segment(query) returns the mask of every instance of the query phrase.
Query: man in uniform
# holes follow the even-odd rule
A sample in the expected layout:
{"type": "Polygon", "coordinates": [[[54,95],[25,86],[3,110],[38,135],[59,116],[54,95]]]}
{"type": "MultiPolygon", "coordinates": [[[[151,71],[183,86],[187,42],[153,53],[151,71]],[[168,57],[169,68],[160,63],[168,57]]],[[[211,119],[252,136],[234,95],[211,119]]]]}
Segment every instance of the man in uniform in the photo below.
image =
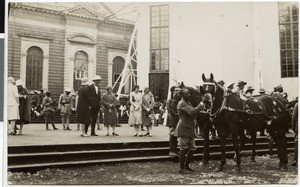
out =
{"type": "Polygon", "coordinates": [[[178,156],[177,145],[177,137],[174,136],[174,132],[178,123],[179,119],[177,111],[177,106],[180,99],[180,97],[179,93],[181,89],[174,86],[170,88],[171,94],[171,98],[168,100],[166,105],[168,113],[167,121],[167,125],[169,128],[169,137],[170,135],[169,142],[170,150],[169,155],[173,157],[177,157],[178,156]]]}
{"type": "Polygon", "coordinates": [[[190,103],[189,100],[190,94],[188,89],[184,88],[182,88],[181,93],[182,93],[182,97],[177,106],[177,110],[179,118],[178,124],[175,130],[175,134],[173,135],[177,136],[178,144],[180,148],[179,159],[180,164],[180,168],[179,173],[181,173],[186,174],[191,172],[195,170],[191,169],[189,165],[193,155],[196,149],[195,142],[195,136],[194,119],[196,114],[202,109],[204,109],[203,103],[201,101],[195,109],[190,103]]]}
{"type": "Polygon", "coordinates": [[[246,91],[245,94],[246,97],[252,97],[253,96],[253,92],[255,89],[251,86],[249,86],[246,91]]]}

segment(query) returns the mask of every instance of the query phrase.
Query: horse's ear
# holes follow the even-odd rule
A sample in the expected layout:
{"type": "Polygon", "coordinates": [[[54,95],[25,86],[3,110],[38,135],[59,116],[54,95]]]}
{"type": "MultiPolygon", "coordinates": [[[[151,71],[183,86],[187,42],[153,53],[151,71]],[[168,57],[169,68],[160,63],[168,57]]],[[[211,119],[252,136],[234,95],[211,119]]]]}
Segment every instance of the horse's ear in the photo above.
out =
{"type": "Polygon", "coordinates": [[[184,81],[182,81],[179,87],[181,88],[185,87],[184,83],[182,82],[184,81]]]}
{"type": "Polygon", "coordinates": [[[203,72],[202,77],[203,82],[207,81],[206,80],[206,77],[205,76],[203,72]]]}
{"type": "Polygon", "coordinates": [[[210,81],[213,81],[214,79],[214,77],[212,73],[210,73],[210,81]]]}

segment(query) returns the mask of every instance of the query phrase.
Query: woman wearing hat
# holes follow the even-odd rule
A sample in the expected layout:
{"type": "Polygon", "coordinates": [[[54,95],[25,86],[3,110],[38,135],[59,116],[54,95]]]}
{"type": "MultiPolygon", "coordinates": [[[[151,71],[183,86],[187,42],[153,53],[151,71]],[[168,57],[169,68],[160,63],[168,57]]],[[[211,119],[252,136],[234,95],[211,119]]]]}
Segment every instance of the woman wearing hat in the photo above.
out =
{"type": "Polygon", "coordinates": [[[107,93],[103,95],[102,102],[102,103],[104,107],[104,116],[103,123],[106,128],[107,128],[107,132],[106,136],[109,136],[109,126],[113,127],[112,128],[112,134],[113,136],[117,136],[119,135],[115,132],[115,128],[118,122],[118,120],[116,106],[118,103],[118,101],[114,93],[112,92],[113,90],[111,86],[106,87],[107,93]]]}
{"type": "Polygon", "coordinates": [[[62,118],[63,130],[72,130],[69,127],[69,118],[71,111],[71,102],[72,98],[70,94],[71,93],[71,89],[70,88],[66,88],[64,92],[64,93],[61,94],[59,98],[58,108],[60,109],[60,113],[62,118]]]}
{"type": "Polygon", "coordinates": [[[142,106],[141,108],[142,102],[142,93],[140,93],[138,84],[133,87],[133,92],[130,93],[130,96],[129,101],[131,105],[130,106],[130,114],[129,119],[128,121],[129,125],[133,125],[135,130],[135,135],[133,136],[140,136],[141,138],[142,134],[141,132],[142,130],[142,106]]]}
{"type": "Polygon", "coordinates": [[[148,87],[144,88],[144,93],[142,97],[142,102],[143,100],[142,107],[142,119],[143,125],[145,125],[147,129],[147,134],[146,132],[145,136],[152,136],[152,134],[151,132],[154,119],[153,115],[153,111],[154,97],[152,93],[150,91],[148,87]]]}
{"type": "Polygon", "coordinates": [[[89,100],[87,90],[88,82],[88,78],[83,78],[81,81],[81,86],[78,90],[78,92],[76,98],[75,110],[77,111],[77,123],[79,123],[81,127],[81,137],[85,137],[88,136],[86,130],[85,132],[86,126],[88,127],[91,122],[91,117],[89,104],[89,100]]]}
{"type": "Polygon", "coordinates": [[[8,133],[11,135],[15,135],[14,128],[15,130],[15,125],[17,120],[20,119],[19,112],[19,96],[17,88],[14,84],[15,81],[13,77],[8,77],[7,94],[7,104],[8,106],[7,111],[8,125],[9,123],[8,133]]]}
{"type": "Polygon", "coordinates": [[[22,133],[23,125],[26,124],[30,123],[31,119],[31,113],[30,108],[31,104],[30,102],[30,98],[28,98],[28,93],[27,89],[23,87],[23,84],[21,80],[17,80],[16,82],[17,90],[18,88],[19,100],[19,108],[20,120],[17,121],[18,124],[20,124],[19,134],[21,135],[22,133]]]}

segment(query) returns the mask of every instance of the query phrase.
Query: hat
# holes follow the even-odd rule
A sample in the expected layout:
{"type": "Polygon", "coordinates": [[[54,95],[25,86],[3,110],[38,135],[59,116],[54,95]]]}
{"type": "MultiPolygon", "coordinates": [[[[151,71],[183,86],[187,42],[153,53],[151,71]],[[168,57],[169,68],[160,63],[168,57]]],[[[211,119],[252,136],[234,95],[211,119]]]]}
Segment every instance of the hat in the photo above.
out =
{"type": "Polygon", "coordinates": [[[172,86],[170,89],[171,92],[174,92],[176,87],[177,86],[172,86]]]}
{"type": "Polygon", "coordinates": [[[283,88],[281,84],[277,85],[279,86],[274,87],[274,91],[283,92],[283,88]]]}
{"type": "Polygon", "coordinates": [[[173,90],[176,91],[180,91],[182,90],[178,87],[177,87],[173,90]]]}
{"type": "Polygon", "coordinates": [[[251,91],[256,90],[251,86],[249,86],[246,91],[251,91]]]}
{"type": "Polygon", "coordinates": [[[226,83],[222,80],[221,80],[217,82],[219,85],[224,85],[226,83]]]}
{"type": "Polygon", "coordinates": [[[246,85],[247,83],[248,82],[240,81],[239,81],[237,85],[238,86],[242,85],[246,85]]]}
{"type": "Polygon", "coordinates": [[[107,85],[106,90],[111,89],[112,91],[112,86],[108,86],[107,85]]]}
{"type": "Polygon", "coordinates": [[[96,75],[93,79],[93,81],[99,80],[103,80],[102,79],[100,75],[96,75]]]}
{"type": "Polygon", "coordinates": [[[46,94],[51,94],[51,92],[50,91],[46,91],[46,94]]]}
{"type": "Polygon", "coordinates": [[[16,86],[23,86],[23,82],[21,80],[17,80],[16,82],[16,86]]]}
{"type": "Polygon", "coordinates": [[[264,88],[260,88],[259,90],[259,94],[260,92],[261,94],[266,92],[264,88]]]}
{"type": "Polygon", "coordinates": [[[232,87],[233,90],[233,86],[235,83],[233,82],[228,82],[228,84],[227,88],[228,88],[232,87]]]}
{"type": "Polygon", "coordinates": [[[8,77],[7,81],[10,83],[14,83],[15,81],[13,77],[8,77]]]}
{"type": "Polygon", "coordinates": [[[88,85],[88,79],[89,78],[85,77],[81,79],[81,85],[88,85]]]}
{"type": "Polygon", "coordinates": [[[144,87],[144,90],[148,89],[149,91],[149,87],[144,87]]]}
{"type": "Polygon", "coordinates": [[[67,87],[67,89],[66,87],[64,91],[67,92],[71,92],[71,89],[67,87]]]}

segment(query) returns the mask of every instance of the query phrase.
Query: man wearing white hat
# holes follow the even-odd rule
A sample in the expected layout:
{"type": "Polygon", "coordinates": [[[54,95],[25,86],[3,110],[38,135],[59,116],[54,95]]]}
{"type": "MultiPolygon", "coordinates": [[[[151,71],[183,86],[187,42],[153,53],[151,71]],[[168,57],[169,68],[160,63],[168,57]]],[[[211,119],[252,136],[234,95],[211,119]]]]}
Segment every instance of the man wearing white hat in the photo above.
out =
{"type": "MultiPolygon", "coordinates": [[[[87,87],[87,91],[88,95],[89,105],[91,108],[91,136],[98,136],[95,132],[95,126],[100,108],[101,95],[100,90],[100,83],[102,79],[99,75],[97,75],[92,79],[93,83],[87,87]]],[[[87,134],[88,128],[88,126],[85,126],[85,131],[87,134]]]]}
{"type": "Polygon", "coordinates": [[[71,100],[72,98],[70,94],[71,93],[71,89],[70,88],[66,88],[64,92],[60,95],[59,100],[58,106],[60,110],[60,113],[62,118],[63,130],[71,130],[69,126],[69,118],[71,111],[71,100]]]}

